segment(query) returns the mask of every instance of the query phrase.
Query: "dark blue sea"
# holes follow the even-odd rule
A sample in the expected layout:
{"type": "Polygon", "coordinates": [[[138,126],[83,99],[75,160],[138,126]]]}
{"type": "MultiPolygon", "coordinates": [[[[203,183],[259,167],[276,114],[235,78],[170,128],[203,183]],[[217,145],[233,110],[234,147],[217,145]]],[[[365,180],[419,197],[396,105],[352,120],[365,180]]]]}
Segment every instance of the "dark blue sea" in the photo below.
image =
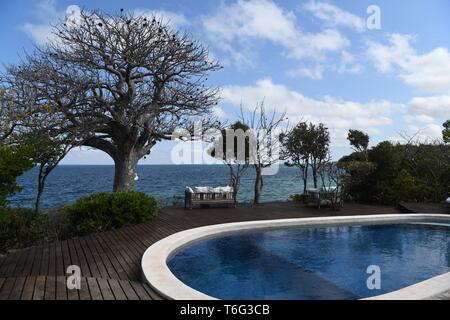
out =
{"type": "MultiPolygon", "coordinates": [[[[139,179],[136,183],[136,190],[150,194],[159,200],[166,200],[170,202],[176,199],[180,200],[184,198],[184,190],[186,186],[224,186],[229,185],[228,167],[224,165],[140,165],[137,170],[139,179]]],[[[83,196],[95,192],[112,191],[114,166],[86,165],[61,165],[54,170],[48,178],[41,205],[45,208],[70,203],[83,196]]],[[[300,178],[298,169],[288,167],[281,165],[277,175],[264,176],[264,186],[261,200],[265,202],[272,201],[286,201],[291,194],[299,193],[302,189],[302,182],[300,178]]],[[[10,206],[32,207],[35,196],[37,181],[37,172],[36,168],[26,173],[17,180],[23,188],[22,192],[15,195],[10,199],[10,206]]],[[[243,178],[238,200],[246,202],[252,200],[253,194],[254,168],[249,168],[243,178]]]]}

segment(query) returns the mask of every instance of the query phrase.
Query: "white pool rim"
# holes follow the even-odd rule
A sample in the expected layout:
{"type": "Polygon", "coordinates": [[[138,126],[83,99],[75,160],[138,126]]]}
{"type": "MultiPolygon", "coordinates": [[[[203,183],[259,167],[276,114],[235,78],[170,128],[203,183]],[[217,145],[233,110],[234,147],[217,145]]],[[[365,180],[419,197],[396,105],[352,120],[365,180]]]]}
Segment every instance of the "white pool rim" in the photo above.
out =
{"type": "MultiPolygon", "coordinates": [[[[178,300],[216,300],[217,298],[209,296],[190,287],[175,277],[167,265],[167,260],[182,248],[195,242],[209,238],[223,235],[229,233],[257,229],[270,229],[283,227],[304,226],[347,225],[362,223],[369,223],[404,222],[421,220],[425,222],[438,219],[450,222],[450,216],[442,214],[431,214],[422,213],[418,214],[392,214],[328,217],[264,220],[218,224],[190,229],[173,234],[155,243],[146,250],[143,256],[141,264],[143,275],[143,280],[163,298],[178,300]]],[[[416,300],[429,299],[450,290],[450,272],[449,272],[404,288],[381,295],[366,298],[366,300],[416,300]]]]}

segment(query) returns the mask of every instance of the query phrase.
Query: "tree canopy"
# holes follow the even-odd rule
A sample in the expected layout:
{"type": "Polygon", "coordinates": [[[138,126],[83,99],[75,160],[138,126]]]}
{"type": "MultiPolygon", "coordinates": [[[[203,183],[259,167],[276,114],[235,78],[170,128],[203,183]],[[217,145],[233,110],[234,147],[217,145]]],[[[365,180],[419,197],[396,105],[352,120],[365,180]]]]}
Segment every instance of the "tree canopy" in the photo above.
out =
{"type": "Polygon", "coordinates": [[[208,73],[221,68],[217,61],[210,60],[207,48],[186,34],[174,30],[164,21],[156,17],[138,16],[124,12],[113,15],[98,12],[82,11],[76,23],[62,22],[53,27],[54,40],[47,45],[36,48],[34,52],[25,56],[21,64],[14,66],[8,66],[1,78],[3,88],[6,92],[13,91],[12,102],[17,110],[30,105],[34,107],[27,127],[43,134],[54,136],[63,136],[77,144],[102,150],[112,157],[115,162],[114,190],[128,190],[133,189],[136,165],[139,159],[150,153],[153,146],[162,139],[170,139],[175,128],[187,126],[193,117],[207,117],[218,100],[218,89],[207,87],[208,73]]]}

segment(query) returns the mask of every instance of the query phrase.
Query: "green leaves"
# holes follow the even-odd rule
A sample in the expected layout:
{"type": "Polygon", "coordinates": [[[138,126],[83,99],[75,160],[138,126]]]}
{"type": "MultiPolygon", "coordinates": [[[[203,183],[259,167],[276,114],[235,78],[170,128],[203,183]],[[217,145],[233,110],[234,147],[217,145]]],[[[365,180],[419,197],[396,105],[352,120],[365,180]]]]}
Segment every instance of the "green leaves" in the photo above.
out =
{"type": "Polygon", "coordinates": [[[0,145],[0,208],[5,207],[6,205],[6,197],[20,191],[21,187],[17,184],[16,179],[26,171],[33,167],[33,163],[30,158],[29,149],[25,146],[14,146],[0,145]]]}
{"type": "Polygon", "coordinates": [[[444,130],[442,132],[443,136],[443,139],[445,143],[450,143],[450,120],[448,120],[443,124],[444,130]]]}

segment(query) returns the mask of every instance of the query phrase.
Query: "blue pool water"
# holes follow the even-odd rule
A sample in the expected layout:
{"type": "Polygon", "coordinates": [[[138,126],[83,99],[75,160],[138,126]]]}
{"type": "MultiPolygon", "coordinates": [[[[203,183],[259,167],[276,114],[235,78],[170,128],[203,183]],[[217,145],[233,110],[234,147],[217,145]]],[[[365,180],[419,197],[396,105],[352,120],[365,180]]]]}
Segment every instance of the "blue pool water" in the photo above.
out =
{"type": "Polygon", "coordinates": [[[356,299],[378,295],[393,291],[450,271],[450,225],[404,224],[389,224],[385,225],[341,226],[305,228],[296,227],[237,233],[200,241],[182,249],[168,260],[168,265],[174,275],[186,284],[195,289],[211,296],[223,299],[356,299]],[[381,268],[381,289],[368,290],[367,285],[367,267],[375,264],[381,268]]]}

